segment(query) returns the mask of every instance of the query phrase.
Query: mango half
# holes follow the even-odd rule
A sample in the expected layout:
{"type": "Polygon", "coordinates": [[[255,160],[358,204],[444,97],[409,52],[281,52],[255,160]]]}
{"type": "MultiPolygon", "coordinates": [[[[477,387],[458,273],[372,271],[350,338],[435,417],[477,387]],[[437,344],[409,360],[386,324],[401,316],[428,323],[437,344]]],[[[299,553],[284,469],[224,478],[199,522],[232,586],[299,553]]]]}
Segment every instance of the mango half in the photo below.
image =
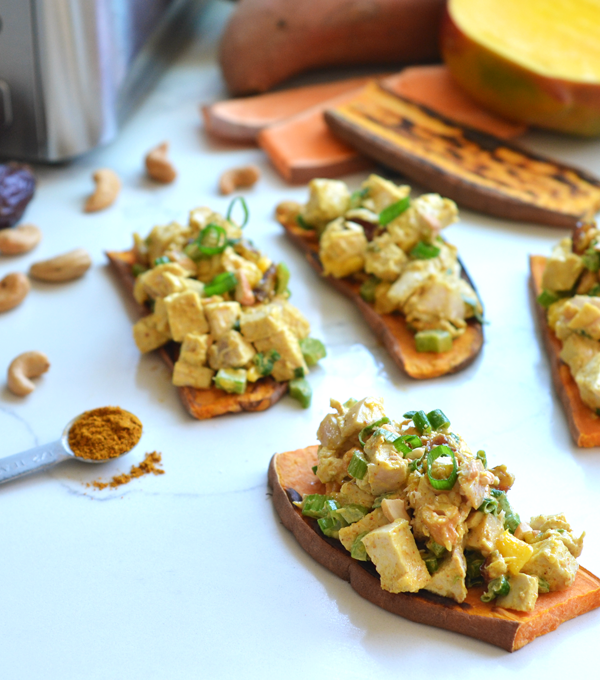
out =
{"type": "Polygon", "coordinates": [[[471,97],[490,110],[513,120],[552,130],[586,136],[600,136],[600,0],[449,0],[441,27],[440,42],[442,56],[454,78],[471,97]]]}

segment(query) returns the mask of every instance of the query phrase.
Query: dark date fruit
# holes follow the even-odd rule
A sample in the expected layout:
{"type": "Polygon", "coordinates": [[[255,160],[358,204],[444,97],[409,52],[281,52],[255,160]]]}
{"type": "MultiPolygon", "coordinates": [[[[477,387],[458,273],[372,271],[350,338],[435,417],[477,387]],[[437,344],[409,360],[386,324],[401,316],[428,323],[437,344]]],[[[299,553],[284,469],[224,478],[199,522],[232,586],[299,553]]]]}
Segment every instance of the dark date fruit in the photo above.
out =
{"type": "Polygon", "coordinates": [[[18,222],[34,194],[36,182],[30,166],[11,162],[6,164],[0,164],[0,229],[10,227],[18,222]]]}

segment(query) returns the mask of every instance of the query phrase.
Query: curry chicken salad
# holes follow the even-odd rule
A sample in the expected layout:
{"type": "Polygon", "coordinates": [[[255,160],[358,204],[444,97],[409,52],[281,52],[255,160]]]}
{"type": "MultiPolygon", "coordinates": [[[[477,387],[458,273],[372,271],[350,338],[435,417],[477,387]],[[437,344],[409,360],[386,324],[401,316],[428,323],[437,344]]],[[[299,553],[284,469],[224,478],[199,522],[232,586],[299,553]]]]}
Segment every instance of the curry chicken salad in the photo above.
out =
{"type": "Polygon", "coordinates": [[[504,464],[489,468],[484,451],[473,452],[462,438],[451,431],[447,417],[440,410],[407,412],[399,422],[386,416],[382,399],[367,398],[342,404],[332,399],[333,412],[325,417],[318,430],[318,464],[313,470],[326,489],[326,494],[308,494],[299,502],[303,515],[317,519],[322,534],[338,539],[355,560],[372,561],[380,577],[382,589],[392,593],[413,592],[423,589],[461,603],[466,599],[469,586],[484,585],[482,600],[507,609],[532,611],[540,593],[569,589],[576,577],[584,534],[576,538],[563,514],[537,516],[524,523],[512,508],[506,495],[515,480],[504,464]]]}
{"type": "Polygon", "coordinates": [[[247,204],[240,198],[245,222],[240,226],[231,217],[232,203],[226,217],[205,206],[191,210],[187,226],[176,223],[154,227],[146,239],[134,234],[135,276],[134,296],[138,303],[148,305],[152,311],[133,326],[134,339],[140,352],[149,352],[171,341],[182,343],[173,373],[173,385],[208,389],[214,386],[231,393],[243,394],[248,384],[269,376],[279,382],[289,381],[291,394],[306,407],[310,404],[311,392],[305,377],[312,366],[325,356],[325,348],[320,341],[310,337],[310,325],[303,315],[289,301],[289,271],[283,263],[276,264],[255,248],[242,231],[248,217],[247,204]]]}
{"type": "Polygon", "coordinates": [[[450,351],[454,339],[464,333],[468,318],[482,318],[482,306],[473,288],[461,275],[462,269],[457,256],[457,248],[440,238],[440,231],[457,220],[458,211],[454,202],[437,194],[426,194],[411,199],[409,186],[399,186],[377,175],[372,175],[353,194],[342,180],[314,179],[309,184],[309,200],[305,205],[297,207],[296,221],[303,228],[317,231],[319,238],[319,257],[325,274],[338,278],[351,277],[361,282],[360,295],[366,301],[373,304],[376,312],[381,314],[400,312],[414,332],[417,351],[450,351]]]}

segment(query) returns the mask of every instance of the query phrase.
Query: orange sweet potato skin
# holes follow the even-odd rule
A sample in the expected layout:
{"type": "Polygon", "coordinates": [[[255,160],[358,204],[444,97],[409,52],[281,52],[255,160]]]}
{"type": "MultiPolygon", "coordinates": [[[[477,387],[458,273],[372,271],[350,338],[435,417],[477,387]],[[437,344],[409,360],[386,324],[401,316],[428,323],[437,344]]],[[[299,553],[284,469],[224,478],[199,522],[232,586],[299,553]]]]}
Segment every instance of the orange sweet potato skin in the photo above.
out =
{"type": "Polygon", "coordinates": [[[563,622],[585,613],[600,606],[600,580],[581,566],[574,585],[567,590],[541,595],[534,610],[529,613],[510,611],[481,602],[482,588],[471,588],[465,602],[459,604],[451,600],[426,592],[393,594],[382,590],[378,576],[372,565],[354,560],[338,541],[324,537],[319,530],[316,521],[302,516],[300,511],[290,500],[288,490],[292,489],[300,494],[324,493],[324,488],[310,468],[317,463],[317,446],[310,446],[303,449],[276,454],[271,459],[268,474],[268,482],[273,491],[274,506],[283,524],[291,531],[302,548],[327,569],[348,582],[357,593],[377,606],[410,620],[459,633],[487,642],[511,652],[519,649],[537,637],[556,629],[563,622]]]}
{"type": "MultiPolygon", "coordinates": [[[[245,393],[240,395],[227,393],[215,387],[207,390],[202,390],[186,386],[177,388],[181,401],[190,415],[199,420],[203,420],[230,413],[249,412],[265,410],[281,399],[287,391],[288,383],[280,383],[268,378],[250,384],[245,393]]],[[[149,312],[144,306],[136,303],[133,297],[134,278],[131,272],[131,267],[134,262],[134,256],[132,251],[111,251],[106,253],[112,268],[118,276],[120,282],[136,305],[141,317],[149,312]]],[[[170,343],[158,349],[161,357],[171,370],[177,358],[179,349],[177,343],[170,343]]]]}
{"type": "Polygon", "coordinates": [[[445,0],[308,0],[241,0],[225,28],[220,45],[220,63],[225,81],[233,94],[247,94],[266,91],[295,75],[314,69],[331,66],[414,63],[438,58],[438,33],[445,0]]]}
{"type": "MultiPolygon", "coordinates": [[[[430,379],[461,371],[474,361],[482,347],[484,338],[482,325],[471,319],[464,333],[454,341],[452,350],[441,353],[420,353],[416,351],[414,336],[409,329],[403,316],[398,314],[380,314],[375,311],[373,306],[362,299],[359,293],[360,284],[349,279],[339,279],[330,276],[325,277],[331,285],[355,302],[370,327],[380,339],[400,369],[410,377],[416,379],[430,379]]],[[[323,275],[323,270],[318,254],[318,241],[315,232],[301,229],[297,224],[289,221],[283,212],[278,214],[278,219],[284,228],[288,236],[297,247],[304,252],[309,263],[317,273],[323,275]]]]}
{"type": "Polygon", "coordinates": [[[536,302],[537,297],[542,291],[542,279],[546,258],[542,256],[530,256],[530,284],[535,306],[537,319],[551,367],[551,371],[554,387],[563,405],[567,418],[571,434],[577,446],[584,448],[600,446],[600,419],[582,400],[576,383],[572,376],[569,368],[560,358],[562,344],[548,324],[545,309],[536,302]]]}

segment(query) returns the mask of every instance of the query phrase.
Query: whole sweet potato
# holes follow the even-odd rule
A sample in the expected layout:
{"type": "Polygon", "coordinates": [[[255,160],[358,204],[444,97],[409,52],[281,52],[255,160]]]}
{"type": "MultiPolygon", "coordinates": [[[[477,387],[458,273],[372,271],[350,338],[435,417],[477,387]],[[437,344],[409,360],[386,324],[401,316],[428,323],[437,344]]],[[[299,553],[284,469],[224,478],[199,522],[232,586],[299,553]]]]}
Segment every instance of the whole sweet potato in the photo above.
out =
{"type": "Polygon", "coordinates": [[[329,66],[345,66],[367,64],[396,64],[432,60],[438,56],[438,31],[445,0],[301,0],[241,0],[225,29],[220,46],[220,61],[225,81],[233,94],[245,94],[265,91],[293,76],[306,71],[329,66]]]}

